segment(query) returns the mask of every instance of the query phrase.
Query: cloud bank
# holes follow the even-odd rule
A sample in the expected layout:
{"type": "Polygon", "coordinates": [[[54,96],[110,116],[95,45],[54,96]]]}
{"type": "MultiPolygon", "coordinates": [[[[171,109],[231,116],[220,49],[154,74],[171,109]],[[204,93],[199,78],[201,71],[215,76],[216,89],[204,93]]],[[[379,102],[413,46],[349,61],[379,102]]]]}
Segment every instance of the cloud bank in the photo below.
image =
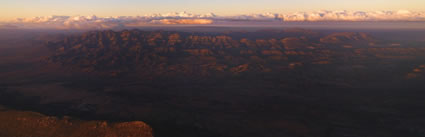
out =
{"type": "Polygon", "coordinates": [[[15,26],[19,28],[31,28],[58,29],[107,29],[131,27],[137,27],[153,25],[158,25],[201,24],[203,25],[208,24],[213,24],[235,22],[308,22],[331,21],[425,21],[425,12],[414,12],[403,10],[398,11],[376,11],[372,12],[356,11],[327,11],[305,12],[299,12],[287,14],[272,13],[231,16],[219,16],[213,13],[205,14],[195,14],[184,12],[161,14],[156,14],[141,16],[130,16],[108,17],[86,16],[51,16],[27,18],[19,18],[13,21],[5,22],[1,24],[8,24],[8,26],[15,26]]]}
{"type": "Polygon", "coordinates": [[[163,19],[159,20],[155,20],[151,22],[153,23],[164,24],[169,24],[167,25],[174,24],[212,24],[213,22],[213,20],[209,19],[163,19]]]}
{"type": "Polygon", "coordinates": [[[405,10],[401,10],[397,11],[376,11],[372,12],[356,11],[329,11],[307,12],[299,12],[291,14],[283,14],[278,17],[282,18],[285,21],[425,21],[425,12],[412,12],[405,10]]]}

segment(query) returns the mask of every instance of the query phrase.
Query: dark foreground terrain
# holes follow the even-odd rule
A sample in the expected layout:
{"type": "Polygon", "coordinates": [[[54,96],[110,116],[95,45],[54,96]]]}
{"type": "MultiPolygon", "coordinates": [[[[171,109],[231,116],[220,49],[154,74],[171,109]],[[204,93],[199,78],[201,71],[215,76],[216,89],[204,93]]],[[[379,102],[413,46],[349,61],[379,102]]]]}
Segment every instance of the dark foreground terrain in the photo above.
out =
{"type": "Polygon", "coordinates": [[[3,137],[152,137],[152,130],[149,126],[142,122],[136,121],[132,122],[112,123],[112,124],[105,121],[83,121],[66,117],[61,118],[44,116],[44,115],[38,113],[30,112],[19,111],[9,110],[0,106],[0,130],[1,128],[0,136],[3,137]]]}
{"type": "MultiPolygon", "coordinates": [[[[55,32],[32,32],[8,31],[11,35],[2,35],[0,50],[0,104],[18,111],[8,112],[0,112],[0,119],[14,119],[17,112],[21,116],[31,115],[41,119],[46,116],[33,112],[38,112],[50,116],[61,124],[62,117],[67,116],[78,118],[78,124],[82,121],[103,120],[115,123],[130,121],[145,121],[153,130],[154,136],[159,137],[421,137],[425,136],[425,92],[425,32],[358,32],[314,31],[299,29],[216,32],[148,31],[137,30],[76,32],[71,33],[55,32]],[[35,111],[24,115],[22,111],[35,111]]],[[[8,128],[0,128],[0,135],[10,135],[8,128]]],[[[40,127],[21,128],[26,133],[40,127]]],[[[63,133],[71,132],[64,126],[63,133]]],[[[106,127],[113,129],[116,125],[106,127]]],[[[146,136],[150,135],[147,129],[146,136]]]]}

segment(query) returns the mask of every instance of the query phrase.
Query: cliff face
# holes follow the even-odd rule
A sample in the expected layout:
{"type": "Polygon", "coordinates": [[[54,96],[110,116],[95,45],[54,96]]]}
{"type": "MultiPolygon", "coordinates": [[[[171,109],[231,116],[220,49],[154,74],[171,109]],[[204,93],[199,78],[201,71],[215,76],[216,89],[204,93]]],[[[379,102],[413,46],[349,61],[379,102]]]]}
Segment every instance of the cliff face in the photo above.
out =
{"type": "Polygon", "coordinates": [[[0,136],[5,137],[153,137],[152,131],[151,127],[143,122],[138,121],[132,122],[113,123],[109,123],[104,121],[86,121],[78,120],[67,117],[60,118],[47,116],[38,113],[32,112],[20,111],[8,110],[4,108],[0,110],[0,136]]]}

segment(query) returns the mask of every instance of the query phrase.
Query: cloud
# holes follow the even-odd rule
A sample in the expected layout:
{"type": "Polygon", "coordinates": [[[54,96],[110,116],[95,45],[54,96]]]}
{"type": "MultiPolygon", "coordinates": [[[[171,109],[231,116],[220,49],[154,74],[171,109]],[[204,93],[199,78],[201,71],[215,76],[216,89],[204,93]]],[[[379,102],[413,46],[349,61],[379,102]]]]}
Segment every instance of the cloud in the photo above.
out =
{"type": "Polygon", "coordinates": [[[218,16],[213,13],[203,14],[195,14],[189,13],[185,11],[183,12],[178,12],[162,14],[158,14],[146,15],[146,17],[155,18],[214,18],[218,16]]]}
{"type": "Polygon", "coordinates": [[[117,17],[115,18],[110,17],[106,18],[101,18],[94,16],[46,16],[44,17],[23,18],[19,18],[14,21],[10,22],[11,23],[19,25],[23,28],[31,29],[32,28],[54,29],[103,29],[112,28],[120,26],[122,21],[126,21],[117,17]]]}
{"type": "Polygon", "coordinates": [[[425,12],[412,12],[405,10],[401,10],[399,11],[375,11],[371,12],[357,11],[328,11],[306,12],[298,12],[290,14],[281,14],[279,17],[286,21],[425,21],[425,12]]]}
{"type": "Polygon", "coordinates": [[[242,20],[246,20],[263,21],[269,21],[278,20],[282,20],[281,16],[279,15],[281,14],[273,13],[266,13],[262,14],[254,14],[242,15],[236,16],[224,17],[225,19],[242,20]]]}
{"type": "Polygon", "coordinates": [[[213,20],[209,19],[163,19],[159,20],[154,20],[153,22],[161,24],[212,24],[213,22],[213,20]]]}
{"type": "Polygon", "coordinates": [[[11,24],[15,24],[21,26],[20,28],[25,28],[29,29],[33,28],[52,29],[109,29],[127,27],[134,27],[151,25],[155,25],[186,24],[209,24],[214,23],[212,19],[217,17],[214,13],[204,14],[193,14],[185,12],[181,12],[179,13],[156,14],[141,16],[128,16],[108,17],[86,16],[50,16],[27,18],[19,18],[15,20],[7,23],[11,24]]]}
{"type": "Polygon", "coordinates": [[[307,12],[298,12],[286,14],[273,13],[241,15],[235,16],[219,16],[213,13],[203,14],[195,14],[184,12],[179,12],[163,14],[154,14],[142,16],[128,16],[108,17],[86,16],[51,16],[27,18],[19,18],[13,21],[2,23],[11,26],[15,26],[19,28],[35,29],[109,29],[131,27],[136,27],[152,25],[167,25],[190,24],[210,24],[234,22],[236,21],[240,23],[245,21],[254,22],[262,22],[266,21],[275,22],[296,22],[300,21],[304,22],[327,21],[425,21],[425,12],[413,12],[405,10],[395,11],[375,11],[371,12],[359,11],[325,11],[307,12]]]}

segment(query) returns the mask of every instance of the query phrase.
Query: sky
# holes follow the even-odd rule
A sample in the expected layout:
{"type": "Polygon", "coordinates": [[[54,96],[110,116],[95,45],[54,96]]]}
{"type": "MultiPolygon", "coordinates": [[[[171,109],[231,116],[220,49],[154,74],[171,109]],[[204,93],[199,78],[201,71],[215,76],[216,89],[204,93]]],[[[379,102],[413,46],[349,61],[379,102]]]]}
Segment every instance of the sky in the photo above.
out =
{"type": "Polygon", "coordinates": [[[303,11],[332,10],[358,10],[365,11],[388,10],[398,10],[425,11],[425,0],[0,0],[0,20],[8,20],[18,18],[23,18],[39,16],[62,15],[74,16],[77,15],[95,15],[103,17],[110,16],[133,16],[157,13],[162,13],[186,11],[193,13],[202,14],[211,12],[222,16],[231,15],[272,12],[279,13],[303,11]]]}

